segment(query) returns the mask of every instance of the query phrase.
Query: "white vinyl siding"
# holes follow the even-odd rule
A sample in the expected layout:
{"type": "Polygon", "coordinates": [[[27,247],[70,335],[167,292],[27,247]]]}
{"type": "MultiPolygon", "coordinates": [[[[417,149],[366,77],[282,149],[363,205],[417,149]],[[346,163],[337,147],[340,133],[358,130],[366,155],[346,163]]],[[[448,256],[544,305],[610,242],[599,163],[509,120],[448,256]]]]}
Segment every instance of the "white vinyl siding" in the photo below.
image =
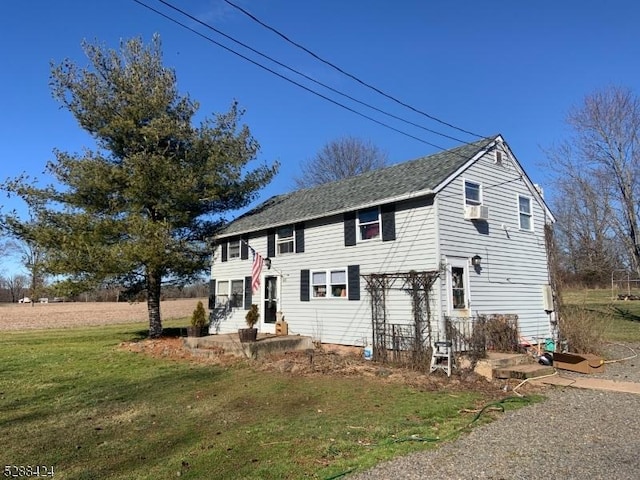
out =
{"type": "MultiPolygon", "coordinates": [[[[344,247],[344,220],[342,214],[305,223],[305,252],[292,255],[277,256],[273,258],[271,271],[282,275],[279,307],[289,324],[290,331],[310,336],[319,341],[349,345],[363,345],[371,339],[371,307],[364,278],[360,277],[360,300],[348,300],[348,284],[340,272],[346,272],[348,265],[359,265],[360,275],[417,270],[436,270],[440,267],[436,256],[434,207],[431,199],[421,198],[396,205],[395,219],[396,231],[396,240],[387,242],[377,241],[365,241],[349,247],[344,247]],[[311,290],[308,301],[300,301],[300,274],[301,270],[309,270],[309,284],[312,289],[314,272],[326,272],[327,295],[331,295],[330,286],[346,287],[345,297],[314,298],[311,290]]],[[[397,323],[408,323],[411,316],[410,298],[402,290],[389,291],[388,299],[389,321],[397,323]]],[[[250,262],[220,262],[220,251],[216,248],[212,270],[212,278],[219,279],[240,278],[244,275],[250,275],[250,262]]],[[[233,332],[243,327],[245,312],[241,307],[233,310],[220,326],[220,333],[233,332]]],[[[266,232],[260,236],[252,237],[249,244],[259,252],[266,252],[267,243],[266,232]]]]}
{"type": "MultiPolygon", "coordinates": [[[[549,335],[549,319],[543,308],[542,285],[549,283],[544,233],[541,229],[534,233],[520,229],[520,221],[514,204],[520,196],[531,198],[531,224],[545,225],[544,209],[535,200],[523,178],[514,166],[507,166],[511,161],[509,156],[503,154],[503,167],[496,166],[494,153],[489,153],[472,165],[459,177],[451,182],[437,197],[441,262],[446,264],[447,257],[465,258],[468,262],[475,254],[483,258],[480,269],[468,268],[468,314],[517,314],[521,335],[530,338],[549,335]],[[459,205],[449,200],[465,188],[464,180],[470,178],[482,185],[482,203],[491,210],[491,218],[483,225],[464,221],[459,205]]],[[[441,294],[440,312],[448,312],[450,295],[446,279],[440,278],[441,294]]]]}

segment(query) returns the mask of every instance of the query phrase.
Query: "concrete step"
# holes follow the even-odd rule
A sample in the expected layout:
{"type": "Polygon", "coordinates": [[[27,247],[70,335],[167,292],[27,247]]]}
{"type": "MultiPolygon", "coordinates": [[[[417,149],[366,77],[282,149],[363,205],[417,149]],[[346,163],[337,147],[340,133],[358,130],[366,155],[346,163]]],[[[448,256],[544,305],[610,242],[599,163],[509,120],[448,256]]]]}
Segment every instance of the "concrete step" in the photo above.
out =
{"type": "Polygon", "coordinates": [[[513,378],[516,379],[522,379],[535,378],[553,374],[555,370],[553,366],[547,366],[536,363],[532,363],[528,364],[524,364],[501,368],[494,369],[493,374],[494,378],[503,379],[513,378]]]}
{"type": "Polygon", "coordinates": [[[272,353],[280,353],[288,351],[303,350],[312,350],[314,347],[311,337],[296,335],[278,336],[263,334],[259,334],[256,342],[250,342],[244,343],[240,342],[237,332],[230,334],[222,334],[210,335],[203,337],[186,337],[183,339],[185,346],[191,350],[195,355],[202,356],[212,356],[216,354],[228,354],[241,357],[255,358],[272,353]]]}

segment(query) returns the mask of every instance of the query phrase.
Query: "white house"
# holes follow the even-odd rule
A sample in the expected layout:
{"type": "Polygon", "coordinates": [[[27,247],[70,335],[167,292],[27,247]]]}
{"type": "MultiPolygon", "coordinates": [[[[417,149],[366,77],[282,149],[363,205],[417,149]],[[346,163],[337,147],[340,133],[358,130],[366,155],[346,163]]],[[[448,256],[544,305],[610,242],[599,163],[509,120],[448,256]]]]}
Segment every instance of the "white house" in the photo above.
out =
{"type": "Polygon", "coordinates": [[[406,281],[409,272],[428,272],[433,283],[428,295],[430,330],[441,332],[444,317],[469,317],[481,314],[517,314],[519,335],[530,340],[551,336],[549,278],[544,226],[554,220],[537,187],[531,181],[500,134],[419,159],[317,187],[275,196],[232,222],[217,237],[213,255],[210,306],[212,310],[211,334],[231,332],[244,327],[245,313],[253,302],[260,307],[259,331],[273,334],[278,311],[285,317],[290,333],[310,336],[320,342],[362,346],[370,341],[381,318],[386,326],[411,324],[413,313],[410,295],[398,283],[386,292],[384,298],[373,298],[381,292],[371,288],[373,278],[389,283],[406,281]],[[252,293],[252,249],[267,259],[260,275],[260,289],[252,293]]]}

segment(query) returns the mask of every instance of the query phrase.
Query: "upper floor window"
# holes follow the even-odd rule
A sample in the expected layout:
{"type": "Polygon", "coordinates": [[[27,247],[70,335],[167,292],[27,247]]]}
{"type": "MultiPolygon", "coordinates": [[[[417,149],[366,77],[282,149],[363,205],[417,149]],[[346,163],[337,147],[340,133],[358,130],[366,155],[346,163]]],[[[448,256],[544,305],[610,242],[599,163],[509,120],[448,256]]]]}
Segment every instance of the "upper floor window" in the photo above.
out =
{"type": "Polygon", "coordinates": [[[519,218],[519,227],[523,230],[532,231],[533,229],[532,208],[531,199],[532,198],[520,195],[518,196],[519,218]]]}
{"type": "Polygon", "coordinates": [[[380,216],[378,207],[368,209],[359,211],[358,214],[358,228],[360,240],[368,240],[378,238],[380,235],[380,216]]]}
{"type": "Polygon", "coordinates": [[[482,191],[481,184],[476,182],[465,180],[464,185],[465,205],[482,205],[482,191]]]}
{"type": "Polygon", "coordinates": [[[294,252],[294,230],[293,226],[286,226],[277,229],[276,234],[277,254],[279,255],[294,252]]]}
{"type": "Polygon", "coordinates": [[[240,244],[240,240],[232,240],[230,241],[229,242],[229,257],[230,259],[235,258],[240,258],[241,251],[240,244]]]}

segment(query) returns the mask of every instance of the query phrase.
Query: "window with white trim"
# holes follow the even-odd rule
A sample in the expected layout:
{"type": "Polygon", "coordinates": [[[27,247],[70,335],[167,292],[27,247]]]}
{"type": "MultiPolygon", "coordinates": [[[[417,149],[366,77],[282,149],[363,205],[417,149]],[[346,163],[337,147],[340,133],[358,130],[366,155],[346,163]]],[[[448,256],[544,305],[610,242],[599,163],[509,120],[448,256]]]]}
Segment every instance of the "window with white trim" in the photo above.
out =
{"type": "Polygon", "coordinates": [[[240,240],[230,240],[229,243],[228,251],[229,259],[236,258],[240,258],[241,251],[240,244],[240,240]]]}
{"type": "Polygon", "coordinates": [[[228,304],[229,300],[229,281],[226,280],[222,281],[217,281],[216,288],[216,306],[224,306],[228,304]]]}
{"type": "Polygon", "coordinates": [[[464,187],[465,205],[482,205],[482,188],[481,184],[473,181],[465,180],[464,183],[464,187]]]}
{"type": "Polygon", "coordinates": [[[277,254],[279,255],[291,253],[294,253],[294,230],[293,226],[284,226],[286,227],[281,227],[276,230],[276,236],[277,254]]]}
{"type": "Polygon", "coordinates": [[[336,269],[313,271],[311,273],[311,293],[312,298],[348,298],[347,291],[347,268],[342,269],[336,269]]]}
{"type": "Polygon", "coordinates": [[[231,307],[242,307],[244,304],[244,280],[231,280],[231,286],[230,284],[231,291],[230,295],[231,301],[231,307]]]}
{"type": "Polygon", "coordinates": [[[363,241],[375,239],[380,237],[380,226],[381,224],[379,208],[375,207],[368,209],[358,211],[357,219],[358,223],[359,240],[363,241]]]}
{"type": "Polygon", "coordinates": [[[522,195],[518,195],[519,221],[519,226],[521,230],[532,231],[533,229],[532,209],[532,205],[531,198],[522,195]]]}

